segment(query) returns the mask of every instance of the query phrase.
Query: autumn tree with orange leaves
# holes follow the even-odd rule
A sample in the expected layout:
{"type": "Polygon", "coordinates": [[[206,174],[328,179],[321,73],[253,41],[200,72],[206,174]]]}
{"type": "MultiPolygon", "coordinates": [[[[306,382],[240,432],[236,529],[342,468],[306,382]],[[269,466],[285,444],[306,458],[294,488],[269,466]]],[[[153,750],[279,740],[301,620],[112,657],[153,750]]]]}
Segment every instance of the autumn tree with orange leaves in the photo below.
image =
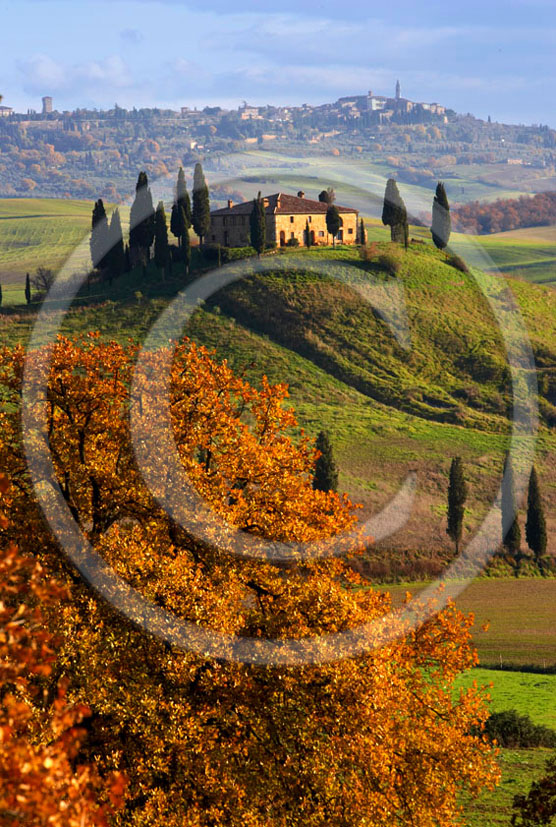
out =
{"type": "MultiPolygon", "coordinates": [[[[105,773],[122,770],[130,780],[125,806],[111,820],[120,827],[164,827],[364,825],[368,827],[454,825],[458,823],[458,795],[463,788],[474,794],[497,783],[499,775],[492,748],[479,732],[488,712],[478,688],[453,693],[454,677],[478,662],[469,637],[472,620],[450,606],[414,627],[400,621],[398,636],[363,654],[294,666],[252,665],[179,650],[127,621],[83,583],[54,541],[35,502],[18,433],[24,353],[18,348],[0,352],[0,381],[6,403],[0,416],[0,461],[14,479],[13,512],[19,528],[17,543],[70,588],[71,600],[46,606],[46,619],[59,632],[57,667],[49,681],[66,680],[68,701],[90,707],[82,753],[105,773]]],[[[197,626],[253,641],[316,640],[331,633],[348,632],[370,621],[388,623],[389,596],[363,587],[350,567],[340,558],[296,559],[280,565],[227,553],[220,542],[233,527],[247,537],[297,543],[318,540],[353,529],[357,515],[347,498],[313,489],[314,445],[303,435],[294,443],[295,414],[285,406],[286,386],[254,388],[188,341],[177,347],[172,361],[170,423],[181,466],[210,510],[221,518],[202,540],[173,521],[148,489],[135,459],[129,428],[130,406],[139,406],[139,440],[148,443],[161,399],[131,381],[136,350],[90,336],[80,341],[59,340],[50,356],[46,349],[30,356],[37,368],[51,360],[48,393],[34,404],[35,445],[48,444],[62,498],[85,536],[113,569],[152,603],[197,626]]],[[[154,439],[151,471],[164,489],[176,485],[165,446],[154,439]]],[[[154,371],[162,355],[151,355],[154,371]]]]}
{"type": "MultiPolygon", "coordinates": [[[[66,599],[66,590],[54,581],[46,579],[40,563],[22,556],[13,543],[1,543],[0,551],[0,825],[31,825],[35,827],[79,827],[84,824],[106,827],[109,813],[120,804],[126,781],[120,773],[102,782],[94,765],[80,760],[84,718],[91,713],[83,703],[69,704],[66,695],[67,681],[52,681],[56,642],[45,627],[41,607],[66,599]]],[[[0,495],[3,513],[0,512],[0,528],[6,532],[10,526],[6,512],[9,508],[9,481],[0,474],[0,495]]]]}

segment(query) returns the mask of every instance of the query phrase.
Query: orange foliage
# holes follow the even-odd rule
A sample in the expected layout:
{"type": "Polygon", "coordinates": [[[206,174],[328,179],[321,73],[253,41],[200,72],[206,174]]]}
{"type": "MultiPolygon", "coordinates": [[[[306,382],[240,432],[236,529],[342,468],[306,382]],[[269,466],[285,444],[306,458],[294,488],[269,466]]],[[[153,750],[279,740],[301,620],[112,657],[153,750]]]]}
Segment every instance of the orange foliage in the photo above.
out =
{"type": "MultiPolygon", "coordinates": [[[[79,726],[91,711],[84,704],[69,704],[66,698],[67,680],[51,681],[50,690],[46,691],[46,682],[53,677],[56,641],[46,629],[41,606],[58,603],[66,597],[66,590],[52,580],[46,580],[44,571],[39,563],[21,555],[13,543],[1,543],[0,548],[0,687],[0,825],[22,824],[37,827],[79,827],[84,824],[106,826],[109,812],[120,804],[126,783],[122,774],[113,774],[106,788],[93,765],[78,760],[83,731],[79,726]],[[98,803],[104,787],[105,804],[98,803]]],[[[9,507],[7,478],[0,474],[0,495],[4,508],[9,507]]],[[[9,527],[8,516],[0,511],[0,529],[5,532],[9,527]]]]}
{"type": "MultiPolygon", "coordinates": [[[[457,794],[464,786],[474,793],[497,782],[498,774],[491,747],[471,730],[488,715],[481,692],[475,688],[453,696],[454,677],[477,662],[469,634],[472,621],[450,606],[413,629],[400,621],[398,638],[363,655],[294,667],[252,666],[175,650],[136,628],[95,597],[60,556],[33,501],[18,436],[18,405],[24,354],[19,348],[0,352],[0,380],[8,405],[0,415],[0,463],[11,469],[18,493],[12,506],[20,527],[19,542],[35,554],[39,542],[41,561],[71,585],[71,602],[47,606],[48,617],[60,632],[59,662],[69,680],[68,697],[91,708],[83,751],[105,771],[125,768],[130,784],[126,808],[114,817],[114,824],[129,827],[171,827],[325,825],[456,825],[458,817],[457,794]]],[[[60,341],[54,346],[47,399],[32,412],[39,423],[42,416],[64,500],[94,547],[129,583],[159,606],[191,622],[254,641],[300,639],[355,629],[372,620],[382,622],[391,608],[388,596],[363,587],[351,568],[338,558],[278,565],[234,557],[180,529],[154,501],[136,468],[128,427],[131,376],[136,352],[92,335],[82,342],[60,341]]],[[[285,386],[253,388],[202,349],[186,343],[176,349],[172,372],[171,421],[181,463],[202,496],[226,522],[248,534],[294,541],[312,540],[351,528],[354,511],[347,498],[312,490],[313,446],[303,435],[296,445],[287,434],[296,424],[293,412],[284,406],[285,386]]],[[[169,467],[163,450],[153,455],[153,466],[163,480],[169,467]]],[[[145,414],[141,426],[147,439],[152,418],[145,414]]],[[[47,359],[46,350],[32,354],[36,365],[47,359]]],[[[150,355],[155,368],[160,354],[150,355]]]]}

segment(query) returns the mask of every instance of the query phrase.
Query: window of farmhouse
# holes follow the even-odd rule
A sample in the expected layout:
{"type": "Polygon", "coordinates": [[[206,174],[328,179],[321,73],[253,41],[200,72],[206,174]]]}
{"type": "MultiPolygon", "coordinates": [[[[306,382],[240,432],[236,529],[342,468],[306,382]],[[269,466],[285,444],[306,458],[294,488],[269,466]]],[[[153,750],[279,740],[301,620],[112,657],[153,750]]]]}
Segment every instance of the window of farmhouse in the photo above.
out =
{"type": "Polygon", "coordinates": [[[290,216],[290,223],[294,223],[294,216],[290,216]]]}
{"type": "Polygon", "coordinates": [[[320,230],[322,231],[319,231],[318,235],[320,236],[318,237],[324,237],[324,231],[320,230]]]}

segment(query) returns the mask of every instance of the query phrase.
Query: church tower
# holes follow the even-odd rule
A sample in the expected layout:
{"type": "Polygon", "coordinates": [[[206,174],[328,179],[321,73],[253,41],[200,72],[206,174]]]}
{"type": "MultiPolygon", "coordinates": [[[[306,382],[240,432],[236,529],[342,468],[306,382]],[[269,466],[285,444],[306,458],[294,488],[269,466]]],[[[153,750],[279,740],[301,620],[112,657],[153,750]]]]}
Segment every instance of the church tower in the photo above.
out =
{"type": "Polygon", "coordinates": [[[401,96],[401,87],[399,79],[398,78],[396,85],[396,89],[395,94],[396,100],[400,100],[401,96]]]}

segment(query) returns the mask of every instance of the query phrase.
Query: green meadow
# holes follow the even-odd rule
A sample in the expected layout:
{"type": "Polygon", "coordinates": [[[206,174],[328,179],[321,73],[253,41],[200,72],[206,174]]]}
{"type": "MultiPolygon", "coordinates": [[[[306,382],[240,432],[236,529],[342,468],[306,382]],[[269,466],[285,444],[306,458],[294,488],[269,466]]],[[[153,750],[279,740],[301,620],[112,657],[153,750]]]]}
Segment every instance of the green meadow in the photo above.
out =
{"type": "MultiPolygon", "coordinates": [[[[0,280],[2,284],[4,304],[18,304],[24,301],[23,287],[26,272],[32,274],[40,265],[56,271],[86,236],[90,227],[92,205],[86,201],[54,199],[0,199],[0,280]]],[[[89,260],[84,256],[82,266],[88,266],[89,260]]]]}

